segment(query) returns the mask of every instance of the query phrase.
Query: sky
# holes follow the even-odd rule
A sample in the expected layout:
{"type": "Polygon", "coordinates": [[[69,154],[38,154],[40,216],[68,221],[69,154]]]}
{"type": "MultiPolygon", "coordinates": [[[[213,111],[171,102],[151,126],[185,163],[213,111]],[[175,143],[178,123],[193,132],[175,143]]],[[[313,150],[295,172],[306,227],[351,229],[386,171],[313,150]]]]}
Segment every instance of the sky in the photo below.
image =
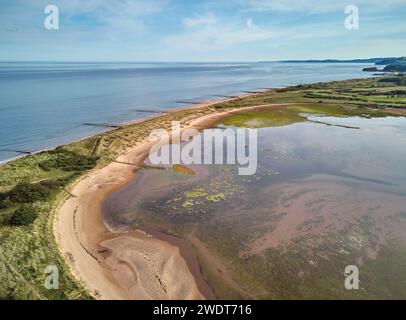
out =
{"type": "Polygon", "coordinates": [[[6,0],[0,0],[0,60],[61,61],[248,61],[302,59],[324,59],[328,58],[347,59],[406,55],[406,0],[195,0],[6,0]],[[48,15],[44,11],[47,5],[56,5],[59,12],[59,30],[48,30],[43,23],[48,15]],[[345,19],[350,15],[344,11],[348,5],[356,5],[359,15],[359,29],[349,29],[345,27],[345,19]]]}

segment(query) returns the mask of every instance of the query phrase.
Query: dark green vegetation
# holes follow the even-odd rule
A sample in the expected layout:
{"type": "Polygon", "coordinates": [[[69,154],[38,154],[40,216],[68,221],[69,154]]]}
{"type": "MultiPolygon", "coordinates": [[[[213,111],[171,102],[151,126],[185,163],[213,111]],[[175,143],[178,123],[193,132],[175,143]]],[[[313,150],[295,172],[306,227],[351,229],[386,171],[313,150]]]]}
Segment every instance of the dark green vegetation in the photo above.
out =
{"type": "Polygon", "coordinates": [[[50,158],[39,163],[39,167],[44,170],[49,171],[53,169],[60,169],[66,171],[72,171],[79,172],[91,169],[95,166],[99,158],[85,155],[77,154],[75,152],[59,148],[48,153],[52,156],[50,158]]]}
{"type": "MultiPolygon", "coordinates": [[[[258,114],[258,120],[267,122],[262,125],[280,125],[306,120],[304,113],[340,115],[378,116],[394,114],[406,114],[406,77],[395,76],[389,78],[345,81],[305,85],[270,91],[235,100],[219,103],[213,106],[176,112],[130,125],[49,151],[42,152],[21,158],[0,166],[0,298],[17,299],[86,299],[90,297],[82,285],[73,278],[64,259],[59,253],[52,229],[54,214],[59,203],[71,195],[68,190],[74,182],[91,170],[103,167],[129,148],[145,140],[151,130],[158,128],[169,128],[174,119],[186,124],[191,120],[214,111],[249,106],[280,103],[288,103],[286,107],[276,107],[258,114]],[[52,264],[58,266],[60,273],[60,290],[46,290],[43,284],[46,276],[44,272],[45,267],[52,264]]],[[[233,120],[235,125],[246,125],[247,120],[252,120],[252,114],[237,114],[233,120]]],[[[212,205],[226,196],[220,193],[211,197],[206,195],[205,200],[212,205]]],[[[197,195],[202,196],[201,193],[186,194],[190,201],[196,201],[197,195]]],[[[253,127],[262,126],[257,122],[253,122],[253,127]]]]}
{"type": "Polygon", "coordinates": [[[19,226],[26,226],[31,224],[37,219],[38,215],[34,208],[27,206],[17,208],[11,216],[9,221],[10,225],[19,226]]]}
{"type": "Polygon", "coordinates": [[[363,71],[372,72],[380,71],[385,72],[402,72],[402,73],[406,72],[406,57],[402,57],[398,58],[386,58],[375,62],[375,65],[382,65],[386,66],[383,69],[379,70],[375,67],[364,68],[363,71]]]}
{"type": "Polygon", "coordinates": [[[383,71],[386,72],[406,72],[406,64],[397,64],[395,65],[389,65],[384,67],[383,71]]]}
{"type": "Polygon", "coordinates": [[[399,57],[381,58],[377,57],[379,58],[356,59],[344,60],[335,59],[315,60],[289,60],[283,61],[281,62],[294,63],[373,63],[377,65],[401,64],[406,64],[406,57],[399,57]]]}
{"type": "Polygon", "coordinates": [[[379,61],[376,61],[375,64],[378,65],[406,65],[406,57],[401,57],[397,58],[385,58],[379,61]]]}
{"type": "Polygon", "coordinates": [[[310,60],[288,60],[282,61],[280,62],[293,63],[375,63],[380,62],[386,59],[398,59],[396,58],[369,58],[365,59],[352,59],[348,60],[332,59],[314,60],[316,59],[310,60]]]}

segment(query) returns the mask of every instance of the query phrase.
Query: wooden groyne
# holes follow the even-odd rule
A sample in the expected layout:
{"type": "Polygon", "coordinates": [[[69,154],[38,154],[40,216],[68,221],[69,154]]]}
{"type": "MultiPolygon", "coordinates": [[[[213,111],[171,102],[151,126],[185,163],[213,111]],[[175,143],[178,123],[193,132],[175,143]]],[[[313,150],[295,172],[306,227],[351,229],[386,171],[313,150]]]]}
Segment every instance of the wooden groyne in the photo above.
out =
{"type": "Polygon", "coordinates": [[[158,166],[143,164],[138,164],[127,162],[116,160],[110,160],[113,162],[126,165],[133,166],[137,168],[151,169],[166,170],[166,167],[158,166]]]}
{"type": "Polygon", "coordinates": [[[1,149],[0,151],[7,152],[13,152],[23,154],[29,155],[33,154],[33,151],[18,150],[14,149],[1,149]]]}
{"type": "Polygon", "coordinates": [[[360,127],[344,125],[336,124],[329,123],[315,120],[307,120],[310,122],[318,124],[323,124],[323,125],[339,127],[349,129],[354,129],[358,130],[361,129],[360,127]]]}
{"type": "Polygon", "coordinates": [[[183,100],[179,100],[181,101],[176,101],[176,103],[183,104],[201,104],[204,102],[198,101],[193,101],[183,100]]]}
{"type": "Polygon", "coordinates": [[[90,126],[102,127],[109,128],[118,128],[122,126],[122,125],[106,123],[91,123],[85,122],[87,123],[83,123],[83,125],[90,126]]]}
{"type": "Polygon", "coordinates": [[[237,98],[240,96],[234,95],[211,95],[214,97],[229,98],[237,98]]]}
{"type": "Polygon", "coordinates": [[[169,111],[165,110],[156,110],[140,109],[136,109],[133,111],[137,112],[146,113],[155,113],[159,114],[162,113],[166,113],[169,111]]]}
{"type": "Polygon", "coordinates": [[[242,91],[240,92],[251,94],[255,94],[264,93],[264,91],[242,91]]]}

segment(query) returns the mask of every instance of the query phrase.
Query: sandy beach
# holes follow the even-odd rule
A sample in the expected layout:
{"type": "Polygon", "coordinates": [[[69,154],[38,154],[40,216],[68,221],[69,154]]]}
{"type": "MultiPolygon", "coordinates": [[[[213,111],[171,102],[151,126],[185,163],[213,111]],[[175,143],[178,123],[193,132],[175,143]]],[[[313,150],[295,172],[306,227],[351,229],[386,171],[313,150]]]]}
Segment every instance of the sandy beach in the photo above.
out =
{"type": "MultiPolygon", "coordinates": [[[[123,186],[133,178],[136,165],[141,165],[147,156],[153,143],[149,141],[144,141],[121,155],[113,162],[103,168],[95,170],[80,179],[70,191],[74,195],[69,197],[58,207],[54,222],[54,231],[60,250],[67,261],[73,274],[89,291],[96,299],[211,299],[215,297],[196,264],[196,259],[185,261],[185,254],[194,250],[184,248],[174,241],[163,241],[143,231],[137,230],[119,233],[115,233],[108,229],[102,218],[101,209],[103,200],[111,193],[123,186]],[[132,163],[128,165],[123,163],[132,163]]],[[[193,119],[181,129],[190,128],[202,129],[211,126],[232,112],[256,109],[263,106],[232,109],[222,112],[213,111],[212,113],[193,119]]],[[[210,105],[205,103],[200,109],[210,105]]]]}

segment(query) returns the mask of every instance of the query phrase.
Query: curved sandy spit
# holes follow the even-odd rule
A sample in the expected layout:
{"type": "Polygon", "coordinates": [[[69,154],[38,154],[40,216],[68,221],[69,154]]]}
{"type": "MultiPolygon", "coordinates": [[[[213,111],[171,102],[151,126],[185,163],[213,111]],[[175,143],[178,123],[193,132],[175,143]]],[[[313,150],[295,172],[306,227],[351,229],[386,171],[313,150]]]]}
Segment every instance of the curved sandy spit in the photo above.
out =
{"type": "MultiPolygon", "coordinates": [[[[157,239],[141,231],[133,231],[126,233],[113,233],[107,229],[103,221],[101,211],[102,202],[108,195],[128,182],[134,176],[134,166],[113,162],[103,168],[98,169],[86,175],[73,186],[71,193],[75,196],[70,196],[58,207],[54,222],[54,233],[61,252],[66,259],[75,278],[83,284],[96,299],[204,299],[186,262],[180,254],[178,247],[157,239]]],[[[267,105],[228,110],[224,112],[214,112],[191,121],[189,125],[183,128],[198,128],[209,127],[231,113],[271,106],[267,105]]],[[[146,141],[117,158],[118,161],[136,164],[142,164],[153,144],[146,141]]]]}

